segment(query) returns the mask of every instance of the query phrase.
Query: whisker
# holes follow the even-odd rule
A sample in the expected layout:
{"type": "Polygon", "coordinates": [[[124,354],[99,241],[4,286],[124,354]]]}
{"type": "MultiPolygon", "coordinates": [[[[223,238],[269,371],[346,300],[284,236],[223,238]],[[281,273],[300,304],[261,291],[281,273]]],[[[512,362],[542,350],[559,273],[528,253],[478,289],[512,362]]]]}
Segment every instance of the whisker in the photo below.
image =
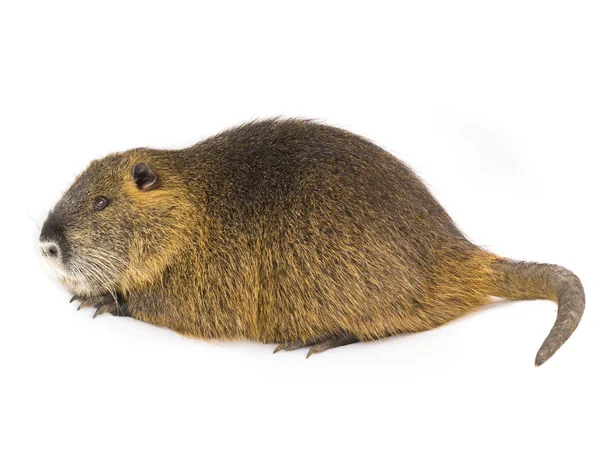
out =
{"type": "Polygon", "coordinates": [[[29,213],[25,212],[25,213],[32,221],[36,226],[38,229],[39,230],[41,231],[41,227],[40,226],[36,221],[29,213]]]}

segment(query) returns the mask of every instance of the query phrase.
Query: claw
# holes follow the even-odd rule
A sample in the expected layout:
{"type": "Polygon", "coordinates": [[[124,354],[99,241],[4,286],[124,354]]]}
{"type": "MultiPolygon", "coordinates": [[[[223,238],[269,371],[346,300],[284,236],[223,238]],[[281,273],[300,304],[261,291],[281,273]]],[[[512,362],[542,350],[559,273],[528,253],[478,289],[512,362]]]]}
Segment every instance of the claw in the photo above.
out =
{"type": "Polygon", "coordinates": [[[312,355],[318,353],[323,351],[319,349],[315,349],[317,348],[317,345],[313,345],[315,346],[311,347],[306,356],[306,360],[307,359],[312,355]]]}
{"type": "Polygon", "coordinates": [[[290,348],[290,344],[292,343],[282,343],[278,345],[273,352],[273,354],[274,354],[282,350],[289,350],[290,348]]]}
{"type": "Polygon", "coordinates": [[[305,357],[308,358],[312,355],[318,353],[334,348],[358,342],[359,340],[354,335],[348,334],[343,334],[341,336],[322,341],[312,346],[305,357]]]}
{"type": "Polygon", "coordinates": [[[70,299],[69,303],[71,303],[79,299],[80,298],[76,295],[75,295],[70,299]]]}
{"type": "Polygon", "coordinates": [[[88,306],[89,304],[88,305],[88,300],[83,300],[79,306],[78,305],[77,311],[81,310],[83,308],[88,306]]]}
{"type": "Polygon", "coordinates": [[[101,306],[103,307],[98,308],[93,315],[92,319],[93,318],[96,318],[97,316],[102,314],[106,312],[107,311],[107,307],[105,306],[101,306]]]}

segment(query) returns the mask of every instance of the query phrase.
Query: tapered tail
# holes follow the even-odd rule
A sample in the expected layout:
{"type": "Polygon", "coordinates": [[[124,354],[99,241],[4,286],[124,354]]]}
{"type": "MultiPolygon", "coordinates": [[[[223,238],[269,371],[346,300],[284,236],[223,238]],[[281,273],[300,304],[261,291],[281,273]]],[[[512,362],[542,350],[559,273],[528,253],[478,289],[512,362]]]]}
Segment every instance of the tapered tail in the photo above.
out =
{"type": "Polygon", "coordinates": [[[498,275],[498,282],[492,295],[508,299],[551,299],[558,303],[557,318],[549,334],[538,351],[535,361],[536,366],[542,365],[559,349],[575,330],[583,314],[585,306],[585,296],[583,287],[578,277],[567,269],[556,265],[514,261],[505,259],[498,259],[494,270],[498,275]]]}

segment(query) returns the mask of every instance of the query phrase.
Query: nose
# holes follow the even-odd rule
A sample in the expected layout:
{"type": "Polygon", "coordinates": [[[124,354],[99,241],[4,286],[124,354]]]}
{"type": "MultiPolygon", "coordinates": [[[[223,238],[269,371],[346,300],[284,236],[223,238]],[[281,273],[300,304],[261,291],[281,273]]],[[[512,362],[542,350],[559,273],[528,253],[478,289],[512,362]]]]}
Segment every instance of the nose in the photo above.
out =
{"type": "Polygon", "coordinates": [[[56,217],[51,213],[46,220],[42,228],[40,236],[40,247],[42,255],[50,259],[64,259],[66,255],[67,244],[62,227],[56,217]]]}
{"type": "Polygon", "coordinates": [[[42,241],[40,244],[41,252],[44,257],[60,259],[61,251],[59,245],[52,241],[42,241]]]}

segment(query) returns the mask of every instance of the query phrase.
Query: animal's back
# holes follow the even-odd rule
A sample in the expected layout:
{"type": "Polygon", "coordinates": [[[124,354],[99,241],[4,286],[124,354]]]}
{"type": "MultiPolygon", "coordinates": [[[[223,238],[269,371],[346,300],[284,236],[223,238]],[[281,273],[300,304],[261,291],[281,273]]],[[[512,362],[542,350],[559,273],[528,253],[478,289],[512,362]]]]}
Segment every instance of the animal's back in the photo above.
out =
{"type": "MultiPolygon", "coordinates": [[[[189,183],[197,182],[198,170],[202,172],[205,222],[203,231],[205,266],[211,267],[206,286],[198,297],[198,306],[209,312],[239,317],[230,325],[242,337],[271,341],[305,340],[349,332],[361,339],[373,339],[402,332],[426,330],[446,322],[486,302],[493,276],[489,267],[494,257],[467,241],[424,185],[407,166],[369,141],[345,131],[307,121],[284,121],[274,120],[248,124],[221,134],[184,151],[189,183]]],[[[216,326],[214,336],[221,336],[216,326]]]]}

